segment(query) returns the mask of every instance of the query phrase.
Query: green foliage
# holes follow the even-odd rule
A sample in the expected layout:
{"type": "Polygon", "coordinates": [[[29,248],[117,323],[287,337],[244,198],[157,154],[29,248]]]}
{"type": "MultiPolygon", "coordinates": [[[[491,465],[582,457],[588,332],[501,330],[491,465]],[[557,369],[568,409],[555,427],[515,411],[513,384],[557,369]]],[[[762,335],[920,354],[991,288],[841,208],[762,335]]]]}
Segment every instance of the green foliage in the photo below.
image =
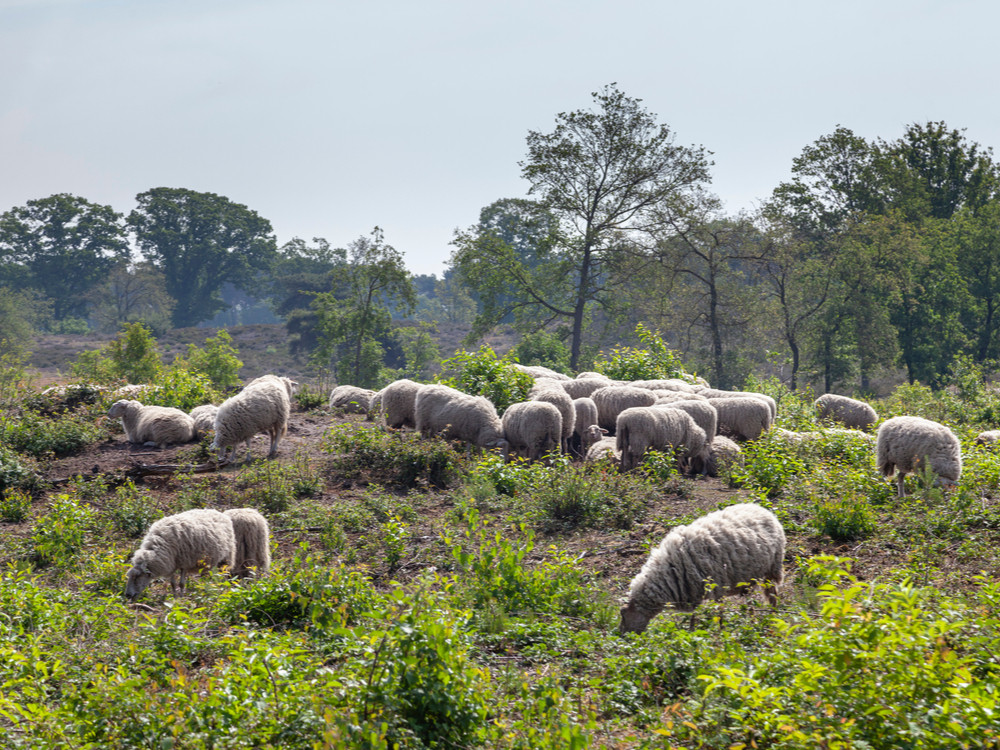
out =
{"type": "Polygon", "coordinates": [[[257,463],[243,470],[239,475],[237,485],[242,491],[242,502],[258,509],[266,515],[273,515],[287,511],[295,499],[314,496],[321,491],[323,484],[319,473],[302,456],[298,456],[293,464],[281,464],[269,461],[257,463]]]}
{"type": "Polygon", "coordinates": [[[27,519],[31,506],[31,496],[27,493],[14,489],[4,489],[0,495],[0,520],[9,523],[20,523],[27,519]]]}
{"type": "Polygon", "coordinates": [[[398,377],[404,377],[421,379],[427,376],[428,364],[440,360],[440,351],[436,340],[432,334],[437,332],[436,326],[423,322],[416,326],[398,327],[394,329],[395,336],[398,341],[403,352],[404,368],[398,377]]]}
{"type": "Polygon", "coordinates": [[[100,350],[81,353],[71,367],[74,377],[84,381],[106,383],[121,380],[131,383],[151,383],[156,381],[163,368],[157,344],[150,330],[142,322],[128,323],[114,340],[100,350]]]}
{"type": "Polygon", "coordinates": [[[112,528],[131,539],[140,538],[162,514],[156,507],[152,496],[146,491],[137,489],[131,479],[127,479],[124,484],[117,488],[112,496],[106,499],[104,511],[112,528]]]}
{"type": "Polygon", "coordinates": [[[244,363],[239,359],[239,351],[233,344],[230,334],[224,329],[220,329],[215,337],[206,338],[204,347],[200,350],[193,344],[188,344],[188,370],[206,375],[215,389],[222,390],[240,385],[239,372],[244,363]]]}
{"type": "Polygon", "coordinates": [[[869,537],[877,529],[875,516],[866,498],[862,496],[852,495],[817,500],[815,512],[816,527],[819,532],[838,542],[855,541],[869,537]]]}
{"type": "Polygon", "coordinates": [[[635,334],[645,348],[621,347],[614,348],[609,354],[600,356],[594,363],[594,369],[613,379],[629,381],[638,380],[679,378],[689,379],[677,354],[666,345],[658,331],[651,331],[641,323],[636,326],[635,334]]]}
{"type": "Polygon", "coordinates": [[[323,437],[323,450],[333,454],[329,465],[333,472],[367,477],[371,480],[409,488],[423,482],[442,489],[451,482],[459,462],[459,456],[447,442],[439,440],[422,440],[418,435],[388,432],[374,426],[366,426],[353,423],[332,427],[323,437]]]}
{"type": "Polygon", "coordinates": [[[32,540],[36,560],[42,565],[71,565],[82,550],[88,532],[95,522],[95,512],[70,495],[61,494],[54,499],[48,513],[38,519],[35,525],[32,540]]]}
{"type": "Polygon", "coordinates": [[[800,456],[779,441],[766,439],[748,443],[743,446],[744,462],[740,465],[735,465],[729,468],[729,479],[735,486],[762,491],[770,498],[776,497],[788,486],[794,483],[806,471],[806,465],[800,456]]]}
{"type": "Polygon", "coordinates": [[[156,379],[156,388],[150,388],[142,400],[145,405],[158,405],[172,407],[188,412],[199,405],[222,401],[221,395],[213,386],[208,376],[203,374],[186,369],[183,362],[178,362],[167,369],[156,379]]]}
{"type": "Polygon", "coordinates": [[[558,334],[545,330],[540,330],[532,333],[525,334],[512,350],[512,354],[515,360],[525,365],[541,365],[560,372],[566,373],[570,371],[569,365],[570,353],[563,340],[558,334]]]}
{"type": "Polygon", "coordinates": [[[438,382],[470,394],[484,396],[494,404],[500,415],[513,403],[526,400],[534,381],[531,376],[513,367],[515,361],[510,353],[499,358],[490,346],[484,345],[476,352],[461,351],[442,362],[442,371],[448,377],[439,377],[438,382]]]}
{"type": "Polygon", "coordinates": [[[41,458],[52,456],[66,456],[77,452],[86,446],[102,438],[105,434],[103,429],[95,424],[93,419],[84,415],[67,413],[50,420],[32,411],[24,411],[20,417],[0,423],[0,442],[18,452],[41,458]]]}
{"type": "Polygon", "coordinates": [[[309,411],[321,408],[327,404],[328,397],[321,392],[314,392],[307,384],[303,384],[293,398],[299,409],[303,411],[309,411]]]}
{"type": "Polygon", "coordinates": [[[650,489],[649,483],[628,475],[623,475],[592,464],[572,464],[565,460],[547,471],[537,475],[528,490],[528,516],[545,529],[578,527],[629,529],[644,514],[646,497],[650,489]]]}

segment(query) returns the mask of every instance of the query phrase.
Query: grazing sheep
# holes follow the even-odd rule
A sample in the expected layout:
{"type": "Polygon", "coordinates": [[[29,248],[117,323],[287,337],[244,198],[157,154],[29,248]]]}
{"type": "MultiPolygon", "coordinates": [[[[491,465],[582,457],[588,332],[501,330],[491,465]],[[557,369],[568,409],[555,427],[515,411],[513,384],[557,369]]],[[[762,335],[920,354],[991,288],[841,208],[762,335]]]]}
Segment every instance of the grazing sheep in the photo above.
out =
{"type": "Polygon", "coordinates": [[[696,392],[703,397],[709,399],[732,398],[755,398],[764,402],[768,405],[770,413],[770,422],[773,423],[777,417],[776,409],[777,407],[776,402],[772,397],[762,393],[745,391],[729,391],[707,388],[703,388],[696,392]]]}
{"type": "Polygon", "coordinates": [[[503,414],[502,423],[505,437],[509,444],[509,449],[534,461],[557,448],[561,442],[562,428],[562,417],[558,408],[551,403],[543,401],[514,402],[503,414]]]}
{"type": "Polygon", "coordinates": [[[708,402],[716,409],[718,416],[718,431],[730,434],[741,440],[754,440],[771,427],[773,420],[771,412],[766,402],[752,397],[734,397],[730,398],[709,398],[708,402]]]}
{"type": "Polygon", "coordinates": [[[667,390],[690,393],[696,392],[691,384],[679,379],[673,378],[669,379],[638,380],[627,383],[633,387],[644,388],[650,390],[667,390]]]}
{"type": "Polygon", "coordinates": [[[590,397],[596,389],[609,386],[612,382],[605,378],[589,378],[587,379],[579,379],[564,381],[557,381],[558,383],[572,399],[590,397]]]}
{"type": "Polygon", "coordinates": [[[107,413],[110,418],[120,417],[127,441],[131,443],[154,444],[162,448],[169,444],[190,442],[195,439],[195,422],[187,413],[175,408],[151,405],[145,406],[138,401],[122,399],[112,404],[107,413]]]}
{"type": "Polygon", "coordinates": [[[341,385],[334,388],[329,397],[328,406],[332,409],[340,409],[347,413],[355,413],[368,414],[371,400],[375,395],[375,391],[350,385],[341,385]]]}
{"type": "Polygon", "coordinates": [[[708,476],[718,477],[722,471],[740,462],[742,451],[739,445],[729,438],[722,435],[716,435],[709,445],[703,459],[696,458],[693,462],[693,470],[697,473],[703,473],[708,476]]]}
{"type": "Polygon", "coordinates": [[[622,411],[628,408],[654,405],[657,397],[652,391],[628,386],[609,386],[597,390],[591,396],[598,409],[598,424],[610,434],[615,430],[618,416],[622,411]]]}
{"type": "Polygon", "coordinates": [[[558,380],[570,380],[569,376],[563,374],[543,366],[531,366],[514,363],[513,366],[517,369],[537,379],[542,378],[546,378],[558,380]]]}
{"type": "Polygon", "coordinates": [[[220,460],[228,460],[230,448],[234,458],[239,443],[245,442],[247,449],[247,460],[251,455],[251,440],[257,434],[263,432],[270,437],[269,459],[276,456],[280,439],[285,434],[291,409],[291,398],[294,394],[297,383],[287,378],[270,375],[256,379],[247,384],[242,391],[223,402],[219,407],[215,422],[215,437],[212,444],[212,449],[218,451],[220,460]]]}
{"type": "Polygon", "coordinates": [[[709,593],[717,601],[723,596],[746,592],[754,583],[762,582],[767,600],[775,607],[777,598],[774,588],[782,583],[782,569],[786,540],[781,524],[772,512],[754,503],[741,503],[707,514],[688,525],[674,527],[651,553],[638,575],[632,580],[627,604],[621,610],[620,632],[643,632],[651,619],[669,605],[684,612],[694,610],[709,593]]]}
{"type": "Polygon", "coordinates": [[[415,399],[415,426],[424,438],[437,435],[448,438],[455,438],[482,448],[500,448],[506,458],[509,444],[504,437],[503,425],[492,402],[481,396],[473,396],[444,385],[433,384],[421,386],[415,399]]]}
{"type": "Polygon", "coordinates": [[[177,595],[178,589],[174,574],[180,570],[179,591],[183,592],[188,574],[200,569],[226,565],[232,569],[236,555],[236,543],[232,520],[226,515],[213,509],[195,509],[158,519],[148,530],[132,559],[125,590],[125,597],[135,599],[154,579],[169,577],[172,592],[177,595]]]}
{"type": "Polygon", "coordinates": [[[1000,441],[1000,430],[992,430],[979,433],[974,441],[976,445],[995,447],[1000,441]]]}
{"type": "Polygon", "coordinates": [[[548,379],[539,379],[529,393],[529,400],[547,402],[554,405],[559,410],[562,420],[562,431],[559,445],[562,452],[568,452],[570,439],[575,429],[575,411],[573,400],[565,390],[560,386],[559,382],[548,379]]]}
{"type": "Polygon", "coordinates": [[[243,578],[252,575],[258,577],[268,572],[271,561],[269,524],[265,517],[254,508],[239,508],[225,511],[224,515],[230,519],[233,528],[235,544],[235,556],[231,571],[236,576],[243,578]]]}
{"type": "Polygon", "coordinates": [[[916,416],[899,416],[888,419],[879,426],[876,441],[876,464],[880,472],[888,478],[896,470],[898,495],[901,499],[905,494],[904,476],[908,473],[918,471],[927,465],[938,477],[938,483],[951,486],[958,482],[962,468],[961,446],[958,439],[950,429],[939,423],[916,416]]]}
{"type": "Polygon", "coordinates": [[[696,424],[704,430],[707,442],[711,443],[718,431],[718,413],[715,407],[707,400],[690,400],[682,399],[662,404],[658,402],[655,404],[656,408],[664,408],[677,409],[685,412],[690,415],[696,424]]]}
{"type": "Polygon", "coordinates": [[[817,398],[814,403],[818,410],[820,419],[829,419],[837,421],[849,428],[865,430],[873,426],[878,420],[878,414],[872,406],[865,402],[840,395],[828,393],[817,398]]]}
{"type": "Polygon", "coordinates": [[[616,437],[605,437],[592,444],[586,453],[584,461],[589,462],[596,462],[608,456],[615,465],[620,465],[621,453],[616,449],[616,437]]]}
{"type": "Polygon", "coordinates": [[[195,427],[196,436],[201,437],[214,428],[214,423],[218,410],[218,406],[210,404],[206,404],[194,408],[189,415],[193,420],[195,427]]]}
{"type": "Polygon", "coordinates": [[[598,426],[598,416],[596,404],[590,397],[575,398],[573,402],[575,417],[573,434],[570,439],[570,453],[580,457],[585,456],[590,446],[599,440],[607,432],[598,426]]]}
{"type": "Polygon", "coordinates": [[[408,379],[399,379],[388,385],[379,392],[381,405],[381,413],[384,417],[386,425],[391,428],[398,429],[404,427],[415,428],[416,424],[415,415],[415,406],[416,396],[422,385],[408,379]]]}
{"type": "Polygon", "coordinates": [[[634,407],[622,411],[617,420],[616,435],[616,446],[621,455],[621,467],[623,471],[629,471],[640,463],[649,450],[664,451],[672,448],[678,457],[682,466],[686,466],[688,457],[702,454],[706,445],[706,434],[685,411],[653,407],[634,407]]]}

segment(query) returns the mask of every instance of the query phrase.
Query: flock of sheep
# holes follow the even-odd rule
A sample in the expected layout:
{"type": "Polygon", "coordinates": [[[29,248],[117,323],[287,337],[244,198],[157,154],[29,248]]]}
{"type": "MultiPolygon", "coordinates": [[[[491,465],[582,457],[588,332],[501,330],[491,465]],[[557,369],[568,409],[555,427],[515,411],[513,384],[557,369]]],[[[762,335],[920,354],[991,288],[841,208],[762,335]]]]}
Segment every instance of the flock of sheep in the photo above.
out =
{"type": "MultiPolygon", "coordinates": [[[[775,424],[777,403],[764,393],[714,390],[707,383],[673,379],[620,382],[591,371],[572,378],[546,368],[515,365],[536,379],[527,400],[509,406],[501,418],[491,401],[444,385],[398,380],[377,392],[347,385],[335,387],[329,398],[330,408],[365,414],[392,429],[411,428],[425,437],[440,436],[536,461],[553,452],[564,452],[589,462],[608,456],[625,472],[639,465],[648,451],[671,451],[681,470],[715,476],[723,464],[739,459],[740,442],[758,439],[775,424]]],[[[774,590],[781,582],[786,535],[773,513],[751,502],[710,513],[687,526],[675,527],[653,551],[631,583],[628,600],[621,613],[620,632],[642,632],[653,616],[668,606],[693,610],[709,592],[716,598],[762,583],[769,601],[776,602],[774,590]]],[[[266,521],[253,510],[190,511],[156,521],[133,558],[125,595],[134,598],[156,577],[173,577],[179,570],[181,591],[187,574],[200,566],[226,565],[241,575],[267,570],[269,558],[266,521]]],[[[217,406],[201,406],[190,413],[123,400],[113,403],[108,415],[121,418],[128,441],[164,444],[189,441],[211,429],[215,431],[213,446],[223,460],[244,441],[248,449],[255,434],[266,433],[271,441],[268,457],[273,457],[286,430],[295,381],[268,374],[250,382],[241,392],[217,406]]],[[[962,470],[959,439],[944,425],[912,415],[884,420],[875,438],[876,464],[885,477],[895,473],[899,496],[905,494],[904,475],[928,466],[943,484],[956,484],[962,470]]],[[[868,403],[828,393],[815,401],[820,419],[837,421],[852,430],[871,430],[879,417],[868,403]]],[[[781,438],[802,443],[824,434],[781,430],[781,438]]],[[[980,435],[979,442],[1000,442],[1000,430],[980,435]]]]}

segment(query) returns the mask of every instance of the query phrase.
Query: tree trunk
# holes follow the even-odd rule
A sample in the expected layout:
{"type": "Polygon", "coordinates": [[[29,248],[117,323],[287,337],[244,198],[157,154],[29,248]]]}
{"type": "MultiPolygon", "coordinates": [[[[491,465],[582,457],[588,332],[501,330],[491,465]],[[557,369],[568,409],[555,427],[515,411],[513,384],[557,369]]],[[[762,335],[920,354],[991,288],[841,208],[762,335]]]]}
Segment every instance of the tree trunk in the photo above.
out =
{"type": "Polygon", "coordinates": [[[712,339],[714,368],[715,370],[713,382],[718,382],[720,388],[725,389],[730,387],[728,380],[723,378],[723,369],[722,358],[723,354],[720,327],[718,321],[718,293],[713,273],[709,289],[710,295],[709,323],[712,339]]]}
{"type": "Polygon", "coordinates": [[[574,373],[578,371],[582,337],[582,331],[587,298],[587,292],[589,288],[589,280],[591,264],[591,244],[589,237],[585,242],[580,270],[580,277],[573,315],[573,322],[571,338],[570,369],[574,373]]]}

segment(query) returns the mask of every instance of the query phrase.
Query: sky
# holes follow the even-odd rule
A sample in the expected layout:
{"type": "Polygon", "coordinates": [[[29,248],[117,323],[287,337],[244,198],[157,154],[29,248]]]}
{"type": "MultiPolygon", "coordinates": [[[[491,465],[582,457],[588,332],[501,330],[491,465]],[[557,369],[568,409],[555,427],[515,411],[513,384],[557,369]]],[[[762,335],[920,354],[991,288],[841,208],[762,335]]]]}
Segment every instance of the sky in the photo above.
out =
{"type": "Polygon", "coordinates": [[[135,208],[135,195],[159,186],[220,194],[271,221],[279,246],[292,239],[320,237],[341,248],[379,226],[413,273],[443,273],[451,254],[454,231],[476,224],[481,208],[501,198],[528,197],[528,184],[520,175],[529,131],[552,132],[558,113],[593,107],[592,93],[613,82],[673,130],[678,145],[703,146],[713,153],[711,190],[723,199],[728,214],[753,211],[790,172],[792,161],[806,146],[843,125],[866,139],[895,140],[909,124],[940,120],[1000,155],[1000,103],[995,35],[1000,22],[1000,3],[908,0],[776,0],[699,2],[670,0],[506,0],[489,3],[449,0],[0,0],[0,212],[58,193],[71,193],[127,214],[135,208]]]}

